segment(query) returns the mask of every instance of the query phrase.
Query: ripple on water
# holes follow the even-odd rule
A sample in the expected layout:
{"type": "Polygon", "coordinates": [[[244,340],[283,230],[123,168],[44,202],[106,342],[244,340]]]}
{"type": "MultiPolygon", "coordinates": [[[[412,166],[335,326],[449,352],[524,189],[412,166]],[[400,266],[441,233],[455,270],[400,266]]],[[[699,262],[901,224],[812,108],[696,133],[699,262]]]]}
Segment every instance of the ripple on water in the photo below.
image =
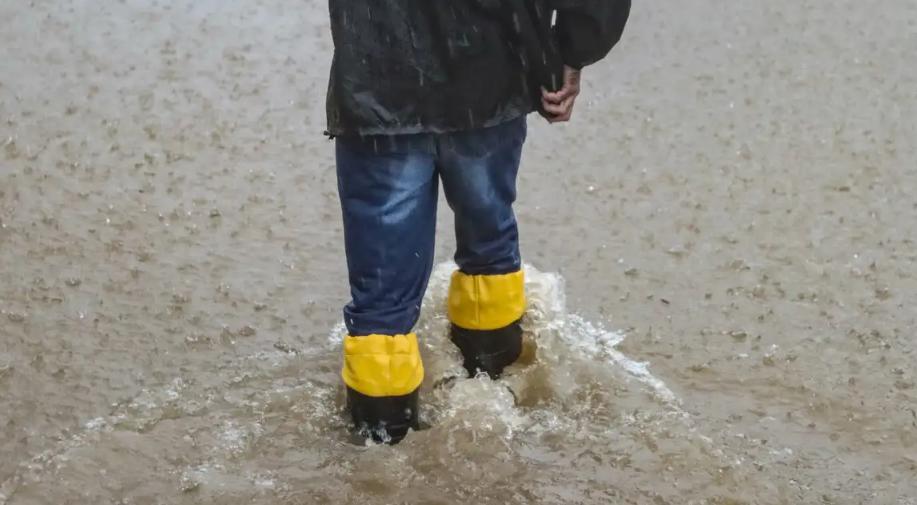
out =
{"type": "MultiPolygon", "coordinates": [[[[348,437],[339,376],[339,343],[344,331],[342,324],[311,346],[292,352],[269,347],[255,354],[233,358],[209,369],[191,371],[160,387],[147,389],[131,399],[113,406],[112,414],[86,422],[81,430],[49,452],[33,459],[7,487],[37,492],[45,479],[80,474],[79,468],[100,467],[115,481],[136,479],[128,465],[119,465],[119,450],[129,441],[130,452],[152,463],[148,482],[160,482],[180,500],[223,498],[237,500],[299,496],[303,489],[320,489],[316,497],[364,496],[371,503],[435,494],[441,488],[451,497],[500,496],[508,503],[527,503],[530,497],[511,484],[524,477],[532,493],[544,492],[547,502],[571,499],[596,500],[596,495],[576,490],[632,480],[636,490],[649,472],[679,466],[686,481],[712,482],[715,476],[701,468],[723,468],[727,458],[693,427],[677,398],[645,363],[636,362],[616,349],[625,336],[566,312],[562,277],[526,266],[526,287],[530,301],[524,324],[526,342],[524,356],[501,380],[465,377],[458,352],[449,341],[444,301],[453,264],[441,264],[434,270],[419,327],[427,374],[422,391],[424,428],[396,447],[353,446],[348,437]],[[572,478],[594,482],[570,487],[561,483],[572,478]]],[[[103,485],[86,491],[104,498],[109,493],[103,485]]],[[[56,497],[56,490],[37,494],[56,497]]]]}

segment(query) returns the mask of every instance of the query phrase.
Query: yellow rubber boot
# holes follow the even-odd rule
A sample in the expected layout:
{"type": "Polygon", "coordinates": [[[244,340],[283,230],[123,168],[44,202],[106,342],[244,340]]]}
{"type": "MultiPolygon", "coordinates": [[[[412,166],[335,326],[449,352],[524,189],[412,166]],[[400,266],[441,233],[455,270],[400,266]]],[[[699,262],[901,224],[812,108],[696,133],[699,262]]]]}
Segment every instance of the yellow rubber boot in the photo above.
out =
{"type": "Polygon", "coordinates": [[[346,336],[344,342],[344,361],[342,377],[347,387],[347,405],[358,433],[371,438],[377,442],[396,443],[402,440],[410,429],[418,429],[418,391],[425,375],[415,333],[405,335],[386,335],[346,336]]]}
{"type": "Polygon", "coordinates": [[[471,377],[482,371],[494,378],[501,376],[504,368],[518,359],[522,349],[522,331],[520,323],[526,307],[523,271],[508,274],[492,275],[471,275],[458,271],[452,276],[448,302],[448,314],[452,325],[451,338],[463,354],[464,366],[471,377]]]}

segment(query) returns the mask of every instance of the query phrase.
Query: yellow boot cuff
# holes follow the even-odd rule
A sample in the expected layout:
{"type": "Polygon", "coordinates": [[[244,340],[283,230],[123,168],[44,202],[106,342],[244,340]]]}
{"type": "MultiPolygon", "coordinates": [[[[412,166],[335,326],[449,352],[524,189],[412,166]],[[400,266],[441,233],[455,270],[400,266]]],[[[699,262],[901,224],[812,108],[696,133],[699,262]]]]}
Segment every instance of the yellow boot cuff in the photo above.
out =
{"type": "Polygon", "coordinates": [[[468,275],[458,271],[453,274],[448,299],[448,313],[450,321],[459,327],[471,330],[492,330],[504,328],[522,317],[526,306],[526,300],[524,292],[524,276],[521,270],[513,273],[500,275],[468,275]]]}
{"type": "Polygon", "coordinates": [[[364,395],[374,397],[402,396],[414,392],[420,385],[425,375],[415,333],[405,335],[390,335],[348,336],[344,338],[344,361],[342,377],[346,385],[364,395]]]}

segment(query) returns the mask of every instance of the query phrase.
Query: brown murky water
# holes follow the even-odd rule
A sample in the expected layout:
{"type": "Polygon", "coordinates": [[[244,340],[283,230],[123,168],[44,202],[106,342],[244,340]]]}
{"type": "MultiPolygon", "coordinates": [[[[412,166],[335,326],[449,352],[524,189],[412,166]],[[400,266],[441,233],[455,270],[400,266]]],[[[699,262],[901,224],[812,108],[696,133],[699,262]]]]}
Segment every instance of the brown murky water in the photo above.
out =
{"type": "MultiPolygon", "coordinates": [[[[524,162],[519,208],[532,304],[526,325],[537,350],[504,381],[459,380],[444,388],[433,385],[461,368],[446,337],[442,305],[449,263],[438,266],[419,327],[428,371],[423,417],[430,427],[395,448],[353,446],[345,435],[338,372],[339,308],[348,296],[330,144],[321,136],[325,79],[331,51],[323,1],[0,1],[0,504],[356,503],[631,504],[916,504],[917,500],[917,69],[917,2],[661,1],[638,3],[625,39],[610,59],[586,71],[586,89],[573,124],[551,128],[534,119],[524,162]]],[[[451,255],[449,216],[443,212],[439,258],[451,255]]]]}

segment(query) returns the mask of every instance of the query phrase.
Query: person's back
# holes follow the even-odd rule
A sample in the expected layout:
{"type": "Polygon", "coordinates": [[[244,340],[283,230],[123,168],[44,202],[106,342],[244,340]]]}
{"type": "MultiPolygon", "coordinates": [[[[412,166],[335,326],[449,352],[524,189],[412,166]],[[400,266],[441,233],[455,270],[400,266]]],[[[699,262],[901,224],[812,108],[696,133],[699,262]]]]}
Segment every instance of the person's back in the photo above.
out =
{"type": "Polygon", "coordinates": [[[361,134],[395,134],[465,130],[495,125],[531,112],[541,99],[539,86],[552,87],[550,82],[532,83],[526,74],[535,67],[549,65],[560,74],[560,63],[579,69],[603,57],[619,38],[627,18],[631,1],[611,0],[375,0],[371,2],[329,0],[335,52],[328,97],[328,131],[334,135],[361,134]],[[543,36],[543,26],[549,30],[554,9],[560,9],[555,38],[543,36]],[[541,35],[539,54],[527,55],[526,38],[541,35]]]}
{"type": "Polygon", "coordinates": [[[370,2],[332,0],[330,4],[336,50],[328,104],[329,131],[334,134],[394,134],[449,131],[489,126],[517,116],[529,106],[517,75],[519,62],[512,57],[496,23],[474,11],[468,1],[385,0],[370,2]]]}
{"type": "Polygon", "coordinates": [[[329,0],[335,51],[327,99],[328,134],[336,138],[336,154],[352,300],[343,311],[349,335],[345,338],[343,378],[348,392],[348,407],[358,429],[377,440],[398,442],[417,422],[417,394],[424,374],[414,329],[432,265],[437,193],[440,178],[455,218],[458,270],[453,277],[448,300],[453,340],[462,352],[469,375],[484,372],[495,378],[518,357],[521,347],[521,320],[525,304],[517,228],[512,206],[516,196],[515,181],[526,130],[525,115],[537,109],[549,122],[568,121],[579,89],[579,69],[602,58],[619,39],[630,10],[630,0],[329,0]]]}

